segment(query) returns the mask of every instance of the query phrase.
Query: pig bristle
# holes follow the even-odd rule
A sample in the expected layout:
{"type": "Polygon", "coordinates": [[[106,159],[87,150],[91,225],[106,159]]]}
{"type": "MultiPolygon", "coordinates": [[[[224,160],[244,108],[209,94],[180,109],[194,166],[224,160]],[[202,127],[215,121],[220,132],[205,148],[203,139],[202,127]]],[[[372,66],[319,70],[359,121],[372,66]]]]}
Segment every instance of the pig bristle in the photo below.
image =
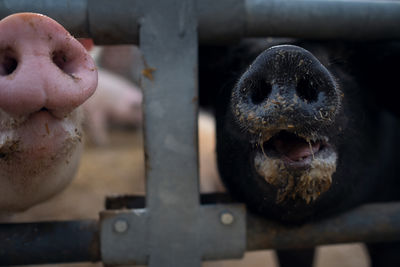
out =
{"type": "Polygon", "coordinates": [[[332,183],[332,176],[336,169],[336,163],[337,157],[335,152],[327,158],[323,159],[313,158],[310,169],[305,170],[300,174],[295,174],[286,168],[282,160],[268,157],[260,154],[255,157],[254,162],[257,172],[264,178],[266,182],[274,186],[277,190],[276,203],[279,204],[290,198],[296,199],[298,197],[304,200],[308,204],[317,199],[320,195],[328,190],[332,183]]]}

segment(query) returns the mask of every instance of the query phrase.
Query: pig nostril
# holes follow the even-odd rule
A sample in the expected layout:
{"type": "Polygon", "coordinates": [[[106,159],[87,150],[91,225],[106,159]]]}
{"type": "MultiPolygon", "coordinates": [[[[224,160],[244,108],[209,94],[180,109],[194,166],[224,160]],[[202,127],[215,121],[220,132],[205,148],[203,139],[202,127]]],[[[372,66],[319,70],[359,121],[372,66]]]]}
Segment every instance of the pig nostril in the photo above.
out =
{"type": "Polygon", "coordinates": [[[261,103],[266,99],[267,99],[272,90],[272,87],[270,83],[268,82],[262,81],[257,82],[251,90],[251,99],[254,105],[255,104],[256,105],[261,103]]]}
{"type": "Polygon", "coordinates": [[[54,51],[52,54],[52,60],[55,65],[59,68],[65,72],[66,67],[67,63],[67,59],[66,54],[62,51],[54,51]]]}
{"type": "Polygon", "coordinates": [[[317,101],[318,97],[318,92],[315,86],[312,81],[304,79],[301,79],[298,83],[296,88],[297,94],[301,99],[309,102],[313,102],[317,101]]]}
{"type": "Polygon", "coordinates": [[[15,55],[15,52],[10,48],[6,48],[6,49],[0,52],[0,75],[2,76],[6,76],[11,74],[14,72],[18,65],[18,61],[15,55]]]}
{"type": "Polygon", "coordinates": [[[74,78],[75,78],[74,73],[76,70],[76,56],[75,58],[73,54],[67,54],[65,51],[61,50],[56,50],[51,55],[53,63],[61,70],[65,73],[74,78]]]}
{"type": "Polygon", "coordinates": [[[2,60],[0,70],[0,75],[5,76],[9,75],[14,72],[14,71],[17,67],[18,63],[16,59],[15,58],[7,57],[2,60]]]}

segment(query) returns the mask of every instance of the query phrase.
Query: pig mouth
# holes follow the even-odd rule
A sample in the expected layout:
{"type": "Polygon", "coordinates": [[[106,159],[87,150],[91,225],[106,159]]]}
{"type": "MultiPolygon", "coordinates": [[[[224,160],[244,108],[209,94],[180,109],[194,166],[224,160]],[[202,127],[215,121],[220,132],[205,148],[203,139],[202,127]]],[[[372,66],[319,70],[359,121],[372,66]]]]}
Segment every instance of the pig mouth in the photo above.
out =
{"type": "Polygon", "coordinates": [[[326,141],[320,140],[313,141],[307,138],[307,139],[293,133],[283,130],[269,139],[263,142],[261,149],[263,153],[267,156],[271,158],[280,158],[285,164],[286,168],[300,169],[304,169],[309,167],[312,161],[316,157],[318,157],[320,153],[324,153],[325,150],[329,149],[329,145],[326,141]]]}
{"type": "Polygon", "coordinates": [[[27,116],[16,119],[12,118],[8,118],[0,112],[0,116],[3,120],[0,126],[0,161],[3,162],[11,161],[11,159],[22,158],[28,159],[29,157],[36,158],[58,158],[60,154],[69,154],[74,145],[81,142],[82,135],[79,128],[76,127],[74,122],[77,118],[78,114],[71,114],[71,116],[59,119],[46,109],[42,109],[27,116]]]}
{"type": "Polygon", "coordinates": [[[319,196],[330,188],[332,181],[332,176],[336,169],[337,154],[329,143],[328,138],[302,135],[296,134],[287,130],[281,130],[260,142],[254,158],[254,165],[257,172],[266,182],[274,186],[277,190],[276,203],[282,203],[290,199],[302,199],[308,204],[316,200],[319,196]]]}

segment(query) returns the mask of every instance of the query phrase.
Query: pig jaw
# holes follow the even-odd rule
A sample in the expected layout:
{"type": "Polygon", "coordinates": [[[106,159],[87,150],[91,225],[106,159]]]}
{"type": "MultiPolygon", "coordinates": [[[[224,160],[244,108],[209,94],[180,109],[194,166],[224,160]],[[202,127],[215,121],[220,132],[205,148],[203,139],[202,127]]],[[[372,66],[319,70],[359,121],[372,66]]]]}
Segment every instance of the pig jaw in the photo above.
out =
{"type": "Polygon", "coordinates": [[[258,174],[265,179],[265,181],[274,186],[277,190],[276,203],[279,204],[290,198],[294,199],[299,198],[305,200],[307,204],[316,200],[319,196],[330,188],[332,181],[332,176],[336,169],[337,155],[334,151],[333,153],[326,153],[310,159],[309,167],[303,170],[294,170],[287,167],[284,160],[277,158],[271,158],[263,153],[257,153],[254,159],[254,166],[258,174]]]}
{"type": "Polygon", "coordinates": [[[336,170],[337,160],[338,156],[334,147],[329,141],[329,137],[325,135],[321,135],[317,132],[298,134],[301,130],[296,128],[276,129],[266,127],[263,132],[258,135],[258,138],[251,137],[252,149],[252,154],[255,172],[276,189],[276,204],[282,204],[291,198],[295,201],[303,200],[308,204],[316,200],[324,193],[329,190],[332,183],[332,177],[336,170]]]}
{"type": "Polygon", "coordinates": [[[82,148],[80,123],[81,119],[81,112],[78,108],[63,119],[58,119],[46,111],[41,111],[26,118],[13,119],[4,112],[0,111],[1,124],[0,129],[0,207],[1,213],[10,213],[24,210],[35,204],[43,201],[56,194],[67,185],[76,172],[82,148]]]}

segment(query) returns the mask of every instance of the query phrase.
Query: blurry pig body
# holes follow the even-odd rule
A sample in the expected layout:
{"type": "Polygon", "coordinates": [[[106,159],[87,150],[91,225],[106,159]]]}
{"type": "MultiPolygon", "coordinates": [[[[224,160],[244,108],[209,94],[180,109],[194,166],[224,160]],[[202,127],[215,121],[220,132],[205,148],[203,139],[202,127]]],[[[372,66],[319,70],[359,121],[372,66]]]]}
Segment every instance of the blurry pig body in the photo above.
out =
{"type": "Polygon", "coordinates": [[[18,13],[0,20],[0,101],[0,216],[4,217],[15,212],[22,211],[47,199],[63,189],[73,178],[77,169],[82,146],[81,139],[82,112],[79,107],[94,92],[97,85],[97,72],[93,61],[82,45],[69,34],[63,27],[53,20],[43,15],[31,13],[18,13]]]}
{"type": "Polygon", "coordinates": [[[83,106],[85,113],[85,125],[86,131],[90,140],[89,141],[97,145],[105,145],[109,142],[108,131],[110,124],[115,124],[124,126],[135,127],[141,124],[142,120],[142,112],[141,108],[142,100],[142,94],[139,88],[131,82],[121,76],[112,73],[106,70],[100,69],[98,70],[99,76],[98,86],[95,93],[83,106]]]}

